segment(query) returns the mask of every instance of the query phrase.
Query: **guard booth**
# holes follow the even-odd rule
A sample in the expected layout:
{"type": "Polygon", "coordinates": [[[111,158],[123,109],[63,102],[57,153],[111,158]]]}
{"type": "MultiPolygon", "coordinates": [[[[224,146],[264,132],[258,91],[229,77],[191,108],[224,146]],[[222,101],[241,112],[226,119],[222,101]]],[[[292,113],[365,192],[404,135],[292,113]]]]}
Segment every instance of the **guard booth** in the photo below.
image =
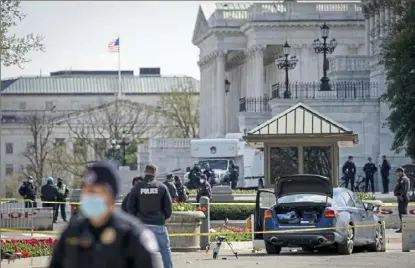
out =
{"type": "Polygon", "coordinates": [[[325,176],[332,179],[334,188],[339,185],[339,147],[350,147],[358,143],[358,135],[352,131],[330,119],[302,103],[298,103],[274,117],[248,132],[244,138],[252,146],[259,148],[263,148],[264,154],[264,163],[265,187],[270,189],[278,177],[286,175],[303,174],[313,174],[325,176]]]}

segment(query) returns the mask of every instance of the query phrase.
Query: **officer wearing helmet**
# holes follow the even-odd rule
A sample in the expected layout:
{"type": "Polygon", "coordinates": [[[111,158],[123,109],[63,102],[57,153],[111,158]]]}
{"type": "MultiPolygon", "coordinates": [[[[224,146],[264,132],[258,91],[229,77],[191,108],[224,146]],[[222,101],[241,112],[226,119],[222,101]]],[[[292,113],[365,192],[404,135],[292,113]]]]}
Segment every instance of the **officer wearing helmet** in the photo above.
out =
{"type": "Polygon", "coordinates": [[[120,179],[117,170],[108,162],[97,162],[88,168],[81,191],[80,211],[84,217],[71,221],[63,232],[54,249],[49,268],[100,268],[104,267],[129,268],[150,268],[157,267],[156,259],[154,254],[158,249],[157,241],[153,233],[142,224],[139,220],[116,208],[115,201],[120,189],[119,185],[120,179]]]}
{"type": "MultiPolygon", "coordinates": [[[[41,195],[42,207],[51,207],[54,211],[55,205],[55,203],[59,193],[58,194],[58,190],[53,183],[54,183],[54,179],[52,177],[48,177],[47,180],[46,184],[42,186],[41,191],[41,195]]],[[[57,222],[55,221],[54,221],[55,223],[57,222]]]]}

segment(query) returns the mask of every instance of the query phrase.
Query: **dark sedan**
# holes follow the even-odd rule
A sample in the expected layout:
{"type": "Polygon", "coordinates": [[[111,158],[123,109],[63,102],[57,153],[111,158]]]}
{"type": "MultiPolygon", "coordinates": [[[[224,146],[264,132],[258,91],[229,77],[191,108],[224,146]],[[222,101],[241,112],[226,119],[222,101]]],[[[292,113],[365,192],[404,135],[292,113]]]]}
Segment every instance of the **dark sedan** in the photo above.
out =
{"type": "Polygon", "coordinates": [[[293,175],[279,178],[274,190],[258,190],[255,217],[255,232],[264,230],[264,234],[255,234],[255,239],[263,239],[268,254],[279,254],[282,247],[302,247],[304,251],[325,251],[330,248],[336,249],[339,254],[352,254],[354,247],[367,247],[368,251],[385,252],[385,225],[373,211],[374,207],[372,204],[364,204],[356,194],[344,188],[333,188],[330,179],[317,175],[293,175]]]}

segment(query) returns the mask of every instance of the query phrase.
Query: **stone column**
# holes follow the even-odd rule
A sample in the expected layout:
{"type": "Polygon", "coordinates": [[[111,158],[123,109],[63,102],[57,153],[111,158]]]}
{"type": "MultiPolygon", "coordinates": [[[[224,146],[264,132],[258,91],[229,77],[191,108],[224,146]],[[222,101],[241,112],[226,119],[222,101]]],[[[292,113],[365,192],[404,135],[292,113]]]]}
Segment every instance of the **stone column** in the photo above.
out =
{"type": "Polygon", "coordinates": [[[378,43],[379,38],[380,24],[380,14],[379,9],[380,8],[376,7],[374,20],[375,29],[375,33],[374,38],[376,46],[378,43]]]}
{"type": "Polygon", "coordinates": [[[209,105],[208,100],[211,100],[206,96],[208,95],[207,80],[207,64],[205,60],[206,59],[201,59],[198,63],[200,70],[200,90],[199,97],[200,101],[199,124],[200,137],[202,138],[206,137],[207,133],[209,127],[208,126],[210,117],[208,114],[209,105]]]}
{"type": "Polygon", "coordinates": [[[375,18],[374,13],[371,13],[369,18],[370,30],[370,56],[374,55],[374,45],[375,27],[375,18]]]}
{"type": "Polygon", "coordinates": [[[390,21],[390,9],[386,7],[385,8],[385,18],[384,16],[385,26],[384,33],[386,33],[387,32],[390,21]]]}
{"type": "Polygon", "coordinates": [[[215,90],[217,106],[216,113],[217,126],[216,133],[222,136],[225,134],[225,77],[225,63],[226,65],[225,59],[226,51],[219,50],[215,52],[216,58],[216,90],[215,90]]]}
{"type": "Polygon", "coordinates": [[[209,74],[209,80],[210,88],[211,96],[210,94],[211,100],[210,112],[211,116],[211,130],[209,134],[216,134],[217,132],[217,103],[216,98],[217,100],[216,93],[216,64],[215,60],[211,59],[210,61],[209,74]]]}
{"type": "Polygon", "coordinates": [[[370,30],[371,32],[370,26],[370,22],[369,15],[367,14],[365,14],[365,21],[366,39],[365,43],[366,47],[366,52],[367,56],[370,56],[371,54],[370,39],[371,41],[370,34],[370,30]]]}
{"type": "Polygon", "coordinates": [[[379,20],[379,25],[380,29],[379,30],[381,39],[384,35],[385,31],[385,24],[386,26],[385,19],[385,10],[384,6],[382,6],[380,7],[379,20]]]}
{"type": "Polygon", "coordinates": [[[265,92],[264,89],[264,65],[263,56],[264,58],[265,45],[258,45],[253,48],[254,58],[255,65],[254,66],[254,88],[255,96],[256,98],[261,97],[263,97],[265,92]]]}

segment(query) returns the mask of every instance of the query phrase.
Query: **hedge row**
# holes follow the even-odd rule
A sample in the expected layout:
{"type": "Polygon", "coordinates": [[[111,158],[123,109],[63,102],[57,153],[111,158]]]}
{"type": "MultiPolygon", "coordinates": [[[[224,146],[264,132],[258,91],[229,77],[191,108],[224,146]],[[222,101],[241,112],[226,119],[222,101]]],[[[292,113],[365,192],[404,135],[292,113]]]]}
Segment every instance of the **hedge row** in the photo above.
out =
{"type": "Polygon", "coordinates": [[[230,220],[246,220],[252,213],[253,215],[255,210],[255,206],[254,204],[250,205],[232,205],[234,204],[226,205],[219,205],[211,204],[210,209],[210,219],[213,220],[223,220],[227,218],[230,220]]]}

